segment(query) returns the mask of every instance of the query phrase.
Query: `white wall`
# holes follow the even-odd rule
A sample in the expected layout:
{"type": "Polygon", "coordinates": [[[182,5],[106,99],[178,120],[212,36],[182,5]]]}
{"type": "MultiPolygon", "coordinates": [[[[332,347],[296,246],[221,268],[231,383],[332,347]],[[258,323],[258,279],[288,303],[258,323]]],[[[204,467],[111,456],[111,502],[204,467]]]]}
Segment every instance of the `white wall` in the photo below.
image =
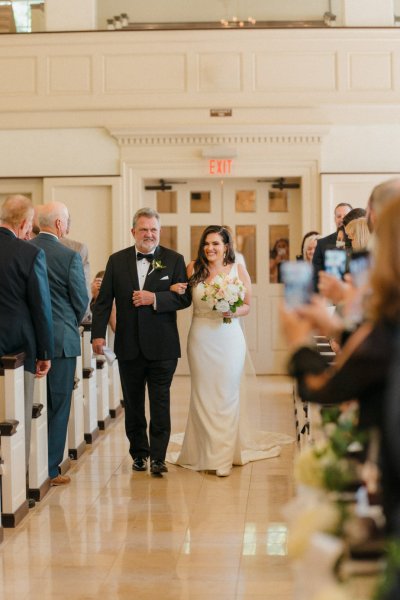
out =
{"type": "Polygon", "coordinates": [[[105,130],[98,128],[91,129],[30,129],[6,130],[0,131],[0,154],[2,158],[0,165],[0,177],[18,177],[75,175],[119,175],[119,149],[117,143],[105,130]]]}
{"type": "Polygon", "coordinates": [[[365,173],[370,172],[374,173],[381,172],[393,173],[399,171],[400,141],[400,124],[383,124],[381,125],[339,126],[332,127],[329,133],[325,138],[322,148],[321,163],[321,172],[334,173],[349,173],[354,172],[365,173]]]}

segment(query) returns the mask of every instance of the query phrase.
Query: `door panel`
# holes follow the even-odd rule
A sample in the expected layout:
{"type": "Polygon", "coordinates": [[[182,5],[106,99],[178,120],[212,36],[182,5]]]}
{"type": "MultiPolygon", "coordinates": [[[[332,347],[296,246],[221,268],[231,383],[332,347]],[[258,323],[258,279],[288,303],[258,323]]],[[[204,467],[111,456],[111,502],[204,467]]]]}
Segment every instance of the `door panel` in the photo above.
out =
{"type": "MultiPolygon", "coordinates": [[[[243,319],[248,344],[257,374],[285,372],[287,351],[279,329],[278,307],[282,297],[282,284],[270,281],[270,252],[276,240],[283,237],[288,239],[290,259],[294,259],[299,249],[302,237],[301,224],[301,199],[300,190],[293,189],[281,191],[273,190],[269,184],[250,179],[230,179],[221,181],[207,180],[191,180],[174,188],[169,198],[162,196],[167,192],[145,191],[145,205],[156,208],[160,211],[162,226],[162,239],[167,246],[172,247],[184,255],[187,263],[195,257],[201,233],[207,225],[218,224],[229,226],[235,238],[237,250],[242,253],[252,280],[253,297],[250,315],[243,319]],[[175,245],[166,243],[171,240],[175,245]]],[[[177,374],[188,374],[186,351],[187,335],[191,319],[191,309],[177,312],[182,348],[182,359],[179,363],[177,374]]]]}

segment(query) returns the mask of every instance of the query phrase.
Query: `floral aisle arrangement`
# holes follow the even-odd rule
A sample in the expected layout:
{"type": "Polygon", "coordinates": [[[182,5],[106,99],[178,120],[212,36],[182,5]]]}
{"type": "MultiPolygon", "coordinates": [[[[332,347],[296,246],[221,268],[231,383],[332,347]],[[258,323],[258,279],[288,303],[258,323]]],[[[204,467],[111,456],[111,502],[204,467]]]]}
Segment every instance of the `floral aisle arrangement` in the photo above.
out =
{"type": "MultiPolygon", "coordinates": [[[[204,293],[202,300],[206,302],[211,309],[223,313],[230,312],[235,313],[237,308],[243,305],[246,291],[245,287],[241,280],[237,278],[231,278],[226,273],[221,273],[214,278],[210,283],[204,283],[204,293]]],[[[231,317],[223,317],[223,323],[231,323],[231,317]]]]}
{"type": "MultiPolygon", "coordinates": [[[[354,600],[353,573],[357,574],[357,565],[354,559],[361,558],[369,559],[378,557],[382,547],[379,531],[383,519],[380,507],[369,507],[367,490],[362,480],[362,462],[365,458],[365,435],[361,435],[357,428],[358,414],[355,404],[349,404],[345,410],[336,407],[322,409],[317,441],[300,452],[295,463],[295,476],[298,486],[298,495],[285,507],[285,515],[289,522],[289,554],[292,558],[295,580],[295,600],[354,600]],[[315,564],[319,567],[316,573],[315,564]]],[[[371,600],[373,591],[364,596],[357,596],[357,600],[371,600]]]]}

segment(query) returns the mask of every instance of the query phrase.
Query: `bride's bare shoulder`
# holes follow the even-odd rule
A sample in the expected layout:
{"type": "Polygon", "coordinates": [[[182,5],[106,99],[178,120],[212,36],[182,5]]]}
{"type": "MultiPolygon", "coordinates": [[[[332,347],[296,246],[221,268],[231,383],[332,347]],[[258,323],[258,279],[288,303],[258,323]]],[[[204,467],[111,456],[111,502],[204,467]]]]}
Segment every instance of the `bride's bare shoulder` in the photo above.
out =
{"type": "Polygon", "coordinates": [[[190,278],[192,276],[194,269],[194,262],[196,261],[191,261],[187,266],[186,271],[187,269],[187,276],[190,278]]]}

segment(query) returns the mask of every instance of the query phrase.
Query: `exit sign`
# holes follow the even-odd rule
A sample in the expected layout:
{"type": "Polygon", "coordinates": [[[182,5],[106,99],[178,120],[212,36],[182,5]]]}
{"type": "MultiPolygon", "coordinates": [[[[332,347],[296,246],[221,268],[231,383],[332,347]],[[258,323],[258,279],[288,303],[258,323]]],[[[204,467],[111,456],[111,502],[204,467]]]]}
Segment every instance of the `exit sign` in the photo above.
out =
{"type": "Polygon", "coordinates": [[[209,159],[208,163],[209,169],[209,174],[218,176],[225,175],[231,175],[233,162],[232,159],[209,159]]]}

